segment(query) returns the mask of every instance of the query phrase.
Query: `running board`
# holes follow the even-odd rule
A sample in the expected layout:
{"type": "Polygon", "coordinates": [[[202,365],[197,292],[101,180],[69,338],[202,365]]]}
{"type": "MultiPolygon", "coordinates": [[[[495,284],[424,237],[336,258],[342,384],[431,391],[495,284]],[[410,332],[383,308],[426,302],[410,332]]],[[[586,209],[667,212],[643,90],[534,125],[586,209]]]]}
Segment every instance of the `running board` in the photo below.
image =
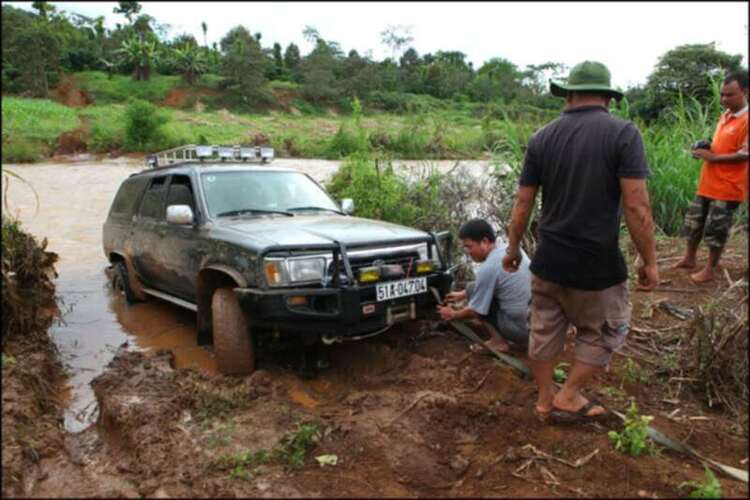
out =
{"type": "Polygon", "coordinates": [[[141,289],[146,293],[150,295],[172,303],[181,307],[188,309],[192,311],[197,312],[197,305],[179,298],[170,295],[165,293],[144,287],[141,289]]]}

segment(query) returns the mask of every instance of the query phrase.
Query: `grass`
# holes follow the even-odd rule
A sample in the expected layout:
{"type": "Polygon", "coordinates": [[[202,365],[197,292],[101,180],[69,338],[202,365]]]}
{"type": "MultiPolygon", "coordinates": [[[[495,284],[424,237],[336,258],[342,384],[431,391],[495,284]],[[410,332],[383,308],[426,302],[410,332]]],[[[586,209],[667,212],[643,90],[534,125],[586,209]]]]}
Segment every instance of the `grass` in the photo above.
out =
{"type": "Polygon", "coordinates": [[[81,89],[87,91],[97,104],[114,103],[122,103],[131,98],[137,98],[157,103],[165,99],[170,90],[183,84],[179,76],[153,74],[148,81],[135,81],[130,76],[122,75],[113,75],[110,80],[106,73],[98,71],[75,72],[75,77],[79,84],[81,89]]]}
{"type": "Polygon", "coordinates": [[[49,100],[41,99],[31,99],[2,96],[2,134],[3,138],[2,157],[2,162],[31,162],[41,160],[49,156],[54,148],[58,136],[63,132],[77,128],[80,124],[75,110],[49,100]]]}

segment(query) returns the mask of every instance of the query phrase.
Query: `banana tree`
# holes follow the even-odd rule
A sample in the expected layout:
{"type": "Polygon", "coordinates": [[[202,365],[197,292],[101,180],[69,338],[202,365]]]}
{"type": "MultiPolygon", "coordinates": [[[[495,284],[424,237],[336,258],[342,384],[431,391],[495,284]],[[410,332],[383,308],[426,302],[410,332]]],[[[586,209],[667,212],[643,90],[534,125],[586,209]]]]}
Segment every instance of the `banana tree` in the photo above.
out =
{"type": "Polygon", "coordinates": [[[150,39],[140,39],[136,36],[123,41],[121,48],[116,51],[122,62],[133,66],[133,79],[137,81],[143,80],[144,81],[149,80],[152,67],[156,64],[158,56],[156,40],[150,39]]]}
{"type": "Polygon", "coordinates": [[[187,44],[181,48],[174,48],[171,54],[176,67],[178,68],[183,78],[189,85],[193,85],[199,76],[207,72],[207,66],[208,62],[202,50],[194,44],[187,44]]]}

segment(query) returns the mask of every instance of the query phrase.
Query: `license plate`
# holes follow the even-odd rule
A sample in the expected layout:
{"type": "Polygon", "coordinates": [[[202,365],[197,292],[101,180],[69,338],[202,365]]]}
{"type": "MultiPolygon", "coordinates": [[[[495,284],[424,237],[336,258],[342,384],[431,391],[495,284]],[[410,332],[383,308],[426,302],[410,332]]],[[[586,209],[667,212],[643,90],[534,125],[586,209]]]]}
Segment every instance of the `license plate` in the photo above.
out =
{"type": "Polygon", "coordinates": [[[378,302],[392,299],[424,293],[428,291],[426,277],[422,277],[377,284],[376,289],[378,302]]]}

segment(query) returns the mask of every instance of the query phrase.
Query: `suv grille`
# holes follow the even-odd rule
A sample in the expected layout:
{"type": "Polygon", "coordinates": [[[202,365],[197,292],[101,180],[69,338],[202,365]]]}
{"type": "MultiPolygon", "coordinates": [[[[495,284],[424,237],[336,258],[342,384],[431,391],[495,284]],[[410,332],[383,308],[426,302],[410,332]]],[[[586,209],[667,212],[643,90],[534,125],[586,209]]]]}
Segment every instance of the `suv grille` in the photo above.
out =
{"type": "MultiPolygon", "coordinates": [[[[416,250],[412,252],[402,252],[397,254],[393,254],[373,257],[350,257],[350,263],[354,278],[357,279],[359,269],[376,265],[393,265],[397,264],[401,266],[405,274],[409,271],[411,265],[411,270],[410,274],[414,274],[416,263],[420,258],[419,254],[416,250]]],[[[336,262],[332,262],[329,266],[328,273],[329,277],[333,274],[333,270],[336,262]]],[[[343,271],[343,264],[340,269],[343,271]]]]}

